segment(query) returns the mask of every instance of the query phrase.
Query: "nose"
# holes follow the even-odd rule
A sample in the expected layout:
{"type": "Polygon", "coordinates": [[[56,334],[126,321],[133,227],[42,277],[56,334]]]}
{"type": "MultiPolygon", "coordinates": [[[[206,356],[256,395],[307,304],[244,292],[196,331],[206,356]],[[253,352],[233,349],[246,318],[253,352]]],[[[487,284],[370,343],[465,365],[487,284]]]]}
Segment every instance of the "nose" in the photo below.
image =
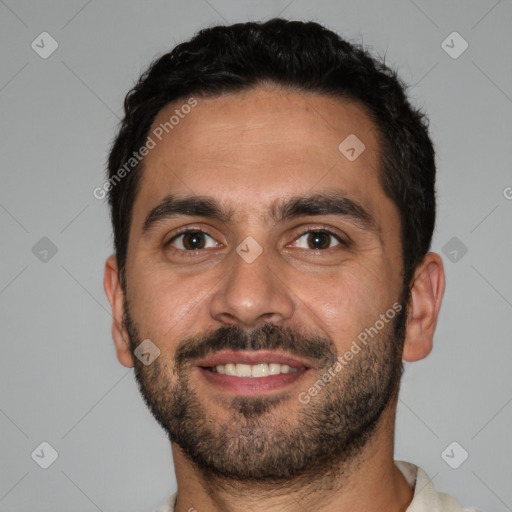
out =
{"type": "Polygon", "coordinates": [[[271,322],[278,326],[282,326],[284,322],[292,317],[295,309],[295,305],[292,292],[285,283],[285,277],[282,271],[280,274],[276,266],[272,267],[270,260],[264,251],[255,260],[250,263],[246,261],[234,251],[232,255],[228,270],[211,298],[210,310],[212,318],[227,325],[236,324],[244,328],[254,328],[264,323],[271,322]]]}

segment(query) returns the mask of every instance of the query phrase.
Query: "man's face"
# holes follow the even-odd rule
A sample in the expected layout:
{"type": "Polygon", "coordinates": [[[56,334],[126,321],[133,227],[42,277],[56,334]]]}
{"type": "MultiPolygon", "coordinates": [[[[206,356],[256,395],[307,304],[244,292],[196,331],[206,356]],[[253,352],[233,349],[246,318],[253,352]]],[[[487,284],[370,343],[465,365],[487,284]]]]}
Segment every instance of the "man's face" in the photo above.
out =
{"type": "MultiPolygon", "coordinates": [[[[160,356],[147,367],[134,357],[137,380],[148,406],[176,444],[204,471],[240,479],[288,478],[329,460],[353,457],[375,430],[375,426],[392,397],[400,377],[405,306],[393,321],[382,322],[383,316],[402,298],[400,220],[396,207],[384,193],[378,181],[378,144],[373,124],[357,104],[321,96],[260,89],[202,100],[147,154],[141,186],[134,205],[127,257],[126,321],[132,350],[147,337],[160,349],[160,356]],[[353,161],[337,148],[352,133],[364,143],[365,150],[353,161]],[[350,361],[344,355],[361,333],[372,326],[374,330],[350,361]],[[332,378],[317,393],[307,392],[330,370],[332,378]],[[345,361],[342,370],[332,371],[338,357],[345,361]],[[158,208],[171,194],[174,202],[158,208]]],[[[185,100],[161,110],[152,128],[166,122],[185,100]]]]}

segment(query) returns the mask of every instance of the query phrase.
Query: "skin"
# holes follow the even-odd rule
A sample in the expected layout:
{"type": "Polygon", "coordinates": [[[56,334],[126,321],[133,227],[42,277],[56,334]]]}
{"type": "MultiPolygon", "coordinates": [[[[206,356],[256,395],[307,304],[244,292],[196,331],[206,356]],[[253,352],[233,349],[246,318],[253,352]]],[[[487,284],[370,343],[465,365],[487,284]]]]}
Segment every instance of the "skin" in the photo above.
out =
{"type": "MultiPolygon", "coordinates": [[[[229,324],[251,329],[265,322],[302,329],[329,339],[340,355],[344,353],[364,327],[371,325],[401,296],[402,270],[399,212],[378,183],[378,143],[373,124],[360,106],[344,100],[265,87],[198,101],[198,105],[146,156],[142,184],[134,205],[128,248],[126,292],[132,317],[142,338],[149,338],[161,349],[160,357],[172,359],[178,342],[190,334],[198,335],[229,324]],[[370,212],[378,224],[378,234],[368,233],[349,220],[332,215],[297,218],[276,223],[264,217],[275,202],[292,196],[331,191],[341,189],[370,212]],[[206,218],[182,216],[163,221],[145,237],[141,231],[146,215],[168,194],[210,196],[234,211],[234,217],[228,224],[206,218]],[[210,247],[191,255],[164,245],[184,225],[206,231],[213,239],[207,238],[210,247]],[[307,235],[298,239],[304,229],[330,229],[353,240],[351,248],[335,245],[323,251],[306,248],[307,235]],[[365,151],[352,163],[339,152],[338,145],[350,134],[356,134],[366,145],[365,151]],[[261,245],[263,252],[253,263],[248,264],[234,250],[249,235],[261,245]]],[[[209,486],[176,444],[172,446],[178,489],[177,510],[240,511],[394,511],[406,510],[414,493],[393,463],[393,452],[396,403],[394,399],[382,414],[375,435],[345,473],[304,494],[269,492],[241,484],[237,487],[209,486]]],[[[402,360],[412,362],[429,355],[446,282],[441,256],[430,251],[416,270],[411,292],[402,360]]],[[[116,258],[113,254],[106,261],[104,286],[113,311],[112,332],[119,362],[127,367],[135,366],[123,317],[125,294],[120,284],[116,258]]],[[[226,400],[197,374],[190,376],[197,395],[212,417],[219,421],[227,418],[226,400]]],[[[303,405],[292,397],[272,410],[276,420],[292,421],[303,405]]],[[[318,376],[311,372],[292,391],[293,397],[314,384],[318,376]]],[[[183,102],[175,102],[160,112],[153,126],[166,121],[183,102]]]]}

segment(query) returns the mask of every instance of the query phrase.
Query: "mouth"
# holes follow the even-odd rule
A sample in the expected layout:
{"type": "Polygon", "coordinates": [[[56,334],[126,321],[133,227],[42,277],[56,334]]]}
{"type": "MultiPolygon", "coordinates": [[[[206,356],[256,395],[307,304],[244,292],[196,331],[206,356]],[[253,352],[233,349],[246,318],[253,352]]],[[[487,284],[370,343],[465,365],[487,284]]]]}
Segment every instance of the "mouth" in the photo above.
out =
{"type": "Polygon", "coordinates": [[[222,351],[196,362],[195,366],[203,378],[216,388],[240,396],[247,396],[256,395],[286,388],[301,379],[312,367],[311,363],[286,354],[273,351],[256,350],[258,351],[222,351]]]}

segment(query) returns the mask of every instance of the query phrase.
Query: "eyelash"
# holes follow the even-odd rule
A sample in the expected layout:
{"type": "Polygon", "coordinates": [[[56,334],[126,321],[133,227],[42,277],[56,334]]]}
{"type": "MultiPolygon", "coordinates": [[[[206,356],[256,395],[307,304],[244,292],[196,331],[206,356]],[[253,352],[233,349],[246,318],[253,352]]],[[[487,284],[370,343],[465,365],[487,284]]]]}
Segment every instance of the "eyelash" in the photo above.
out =
{"type": "MultiPolygon", "coordinates": [[[[326,233],[336,239],[342,246],[349,247],[349,242],[342,239],[338,234],[327,228],[322,227],[313,229],[309,228],[304,230],[297,235],[294,241],[309,233],[316,233],[314,232],[326,233]]],[[[195,233],[201,233],[215,239],[212,235],[202,229],[195,228],[191,227],[187,227],[180,230],[170,239],[165,243],[165,247],[169,246],[179,237],[190,232],[195,233]]],[[[191,253],[195,253],[199,251],[205,249],[192,250],[178,249],[174,248],[175,250],[185,252],[191,253]]],[[[327,249],[309,249],[312,251],[317,251],[324,252],[330,249],[334,249],[334,247],[331,247],[327,249]]]]}

